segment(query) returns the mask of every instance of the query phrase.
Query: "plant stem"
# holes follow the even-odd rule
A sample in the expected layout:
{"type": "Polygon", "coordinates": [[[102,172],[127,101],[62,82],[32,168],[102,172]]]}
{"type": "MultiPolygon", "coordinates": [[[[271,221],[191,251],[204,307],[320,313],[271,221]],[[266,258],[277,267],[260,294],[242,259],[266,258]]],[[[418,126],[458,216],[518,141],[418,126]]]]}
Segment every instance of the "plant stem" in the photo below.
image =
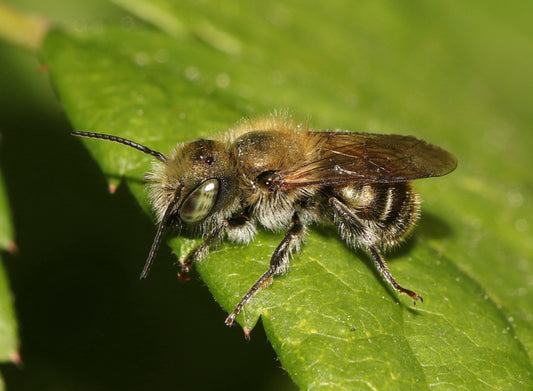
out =
{"type": "Polygon", "coordinates": [[[8,42],[32,51],[37,51],[40,47],[43,38],[50,24],[46,19],[27,15],[25,15],[10,7],[6,4],[0,1],[0,38],[8,42]]]}

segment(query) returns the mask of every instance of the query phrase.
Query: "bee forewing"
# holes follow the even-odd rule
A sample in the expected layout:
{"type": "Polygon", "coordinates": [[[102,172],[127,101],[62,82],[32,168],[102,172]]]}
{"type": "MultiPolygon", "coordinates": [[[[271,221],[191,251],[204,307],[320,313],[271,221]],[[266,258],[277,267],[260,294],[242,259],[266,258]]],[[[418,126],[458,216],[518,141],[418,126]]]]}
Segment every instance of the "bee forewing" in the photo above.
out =
{"type": "Polygon", "coordinates": [[[333,132],[313,132],[315,136],[319,136],[320,140],[317,151],[300,165],[280,173],[278,181],[283,188],[289,188],[314,185],[330,185],[346,183],[389,183],[406,182],[416,179],[441,176],[453,171],[457,164],[456,159],[448,152],[443,149],[411,136],[371,134],[367,133],[333,132]]]}

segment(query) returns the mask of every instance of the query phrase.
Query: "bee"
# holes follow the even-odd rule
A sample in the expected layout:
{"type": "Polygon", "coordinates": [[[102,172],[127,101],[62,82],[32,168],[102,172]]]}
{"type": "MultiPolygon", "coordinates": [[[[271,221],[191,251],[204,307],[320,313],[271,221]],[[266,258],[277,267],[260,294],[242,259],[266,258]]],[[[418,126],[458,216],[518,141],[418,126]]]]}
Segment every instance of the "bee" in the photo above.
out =
{"type": "Polygon", "coordinates": [[[149,186],[149,195],[159,225],[140,278],[147,276],[166,230],[170,227],[187,228],[200,233],[205,240],[180,261],[183,275],[190,271],[192,265],[207,256],[210,250],[225,240],[248,244],[256,234],[258,225],[270,230],[284,230],[284,236],[272,255],[269,267],[245,294],[225,322],[230,327],[242,309],[260,290],[272,283],[274,277],[287,271],[291,255],[299,251],[309,226],[318,223],[336,226],[340,236],[352,248],[366,251],[384,279],[395,291],[409,295],[415,303],[423,297],[397,283],[390,271],[381,252],[402,242],[411,231],[419,217],[420,201],[410,182],[416,179],[442,176],[456,169],[456,159],[443,149],[411,136],[362,133],[343,131],[314,131],[305,124],[296,124],[288,114],[274,114],[266,117],[243,120],[227,132],[213,139],[197,139],[180,144],[167,156],[130,140],[106,134],[77,131],[73,135],[112,141],[123,144],[155,157],[152,169],[146,176],[149,186]]]}

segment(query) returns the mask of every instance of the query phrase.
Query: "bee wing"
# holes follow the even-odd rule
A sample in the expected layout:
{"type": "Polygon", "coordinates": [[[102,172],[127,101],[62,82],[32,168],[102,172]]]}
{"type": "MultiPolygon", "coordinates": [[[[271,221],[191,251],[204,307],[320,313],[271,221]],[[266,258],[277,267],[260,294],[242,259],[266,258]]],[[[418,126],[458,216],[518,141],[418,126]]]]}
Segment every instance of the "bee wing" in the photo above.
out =
{"type": "Polygon", "coordinates": [[[347,183],[390,183],[405,182],[421,178],[441,176],[453,171],[457,164],[456,159],[449,153],[443,149],[411,136],[340,132],[309,132],[318,138],[317,145],[318,153],[298,166],[278,173],[277,181],[284,189],[314,185],[331,185],[347,183]]]}

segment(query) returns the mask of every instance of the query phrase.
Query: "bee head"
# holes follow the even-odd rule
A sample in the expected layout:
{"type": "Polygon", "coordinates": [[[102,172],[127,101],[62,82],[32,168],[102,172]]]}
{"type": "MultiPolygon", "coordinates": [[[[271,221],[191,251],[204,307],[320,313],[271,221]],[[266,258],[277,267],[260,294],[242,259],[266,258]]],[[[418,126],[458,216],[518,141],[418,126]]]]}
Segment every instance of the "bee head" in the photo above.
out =
{"type": "Polygon", "coordinates": [[[153,208],[159,224],[153,243],[141,275],[141,279],[146,277],[156,255],[164,233],[169,227],[174,226],[181,228],[183,224],[204,227],[208,227],[217,219],[223,217],[229,217],[238,203],[235,168],[235,164],[224,144],[220,141],[199,139],[178,145],[168,158],[161,153],[129,140],[110,135],[96,133],[75,131],[73,135],[107,140],[123,144],[153,156],[158,160],[153,163],[152,171],[145,176],[150,184],[150,196],[153,208]]]}
{"type": "Polygon", "coordinates": [[[169,218],[176,222],[195,225],[203,223],[221,211],[224,211],[233,198],[236,178],[234,172],[235,165],[222,142],[213,140],[198,139],[179,145],[164,162],[154,162],[153,171],[146,176],[151,188],[150,194],[153,206],[159,222],[164,221],[164,216],[171,205],[169,218]]]}

